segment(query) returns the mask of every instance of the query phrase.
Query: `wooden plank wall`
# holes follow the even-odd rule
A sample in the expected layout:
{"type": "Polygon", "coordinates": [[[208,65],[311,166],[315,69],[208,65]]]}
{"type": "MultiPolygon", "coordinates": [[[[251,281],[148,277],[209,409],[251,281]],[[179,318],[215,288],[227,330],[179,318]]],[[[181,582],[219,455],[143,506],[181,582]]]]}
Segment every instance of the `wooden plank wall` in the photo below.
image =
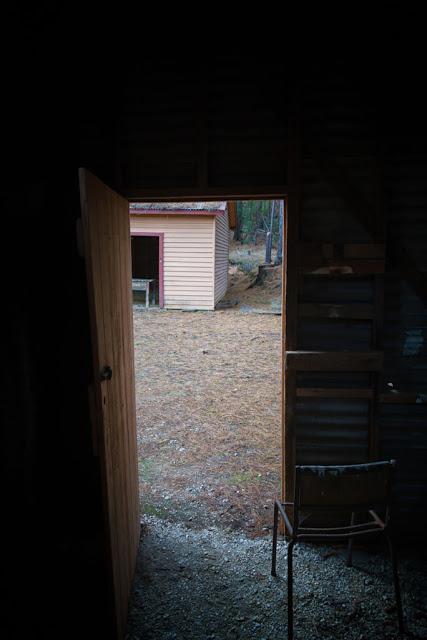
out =
{"type": "Polygon", "coordinates": [[[281,496],[283,501],[292,499],[294,480],[294,469],[296,461],[295,405],[296,383],[296,372],[285,372],[286,362],[286,352],[297,349],[298,292],[297,245],[299,238],[299,224],[301,201],[300,142],[300,125],[299,94],[295,90],[293,101],[290,106],[289,118],[288,175],[289,183],[288,188],[287,205],[285,209],[283,278],[282,295],[282,406],[281,416],[282,426],[282,459],[281,496]]]}
{"type": "Polygon", "coordinates": [[[183,60],[177,55],[166,61],[156,57],[150,60],[149,52],[129,62],[127,73],[129,80],[122,92],[121,115],[117,124],[117,188],[133,199],[164,200],[168,198],[200,197],[206,199],[222,198],[228,194],[236,196],[284,195],[286,182],[286,148],[287,120],[283,113],[286,108],[284,93],[286,82],[283,72],[283,60],[279,57],[265,65],[257,53],[252,56],[249,64],[242,66],[240,58],[230,53],[216,55],[214,77],[210,77],[207,69],[197,63],[195,58],[183,60]],[[146,63],[150,65],[150,74],[144,74],[146,63]],[[269,84],[274,87],[274,100],[269,84]]]}
{"type": "MultiPolygon", "coordinates": [[[[405,441],[415,454],[426,449],[420,425],[425,423],[425,359],[421,343],[425,334],[425,303],[416,291],[425,289],[425,276],[415,288],[410,282],[412,267],[426,255],[424,211],[425,141],[413,124],[415,110],[420,123],[420,100],[407,99],[420,87],[414,74],[405,91],[396,92],[395,74],[372,69],[371,85],[369,67],[347,66],[336,59],[323,66],[312,58],[297,69],[278,58],[266,63],[221,54],[209,71],[179,63],[178,58],[157,61],[142,59],[127,68],[127,79],[120,100],[123,105],[117,125],[115,185],[132,199],[223,198],[227,196],[284,196],[289,181],[290,194],[287,238],[298,237],[305,244],[312,242],[326,252],[319,268],[329,268],[331,244],[336,260],[345,245],[386,245],[385,308],[385,331],[377,324],[375,341],[385,344],[384,374],[379,381],[381,452],[402,452],[405,441]],[[304,105],[303,139],[296,153],[293,128],[287,129],[290,97],[298,86],[304,105]],[[394,244],[404,237],[406,266],[391,265],[394,244]],[[405,412],[384,384],[394,382],[402,392],[400,399],[415,400],[405,412]],[[392,242],[383,242],[385,218],[392,220],[387,232],[392,242]],[[294,148],[288,167],[293,174],[287,181],[286,155],[294,148]],[[387,84],[389,91],[386,102],[377,97],[387,84]],[[381,182],[384,178],[389,198],[383,199],[381,182]],[[296,232],[291,228],[296,216],[302,217],[296,232]],[[373,235],[366,227],[377,226],[373,235]],[[304,196],[303,206],[296,204],[304,196]]],[[[284,320],[284,335],[291,341],[292,323],[298,324],[297,341],[289,350],[333,349],[333,339],[339,340],[339,350],[350,346],[360,351],[371,347],[367,321],[381,316],[380,303],[374,301],[374,274],[367,273],[365,264],[365,273],[353,277],[351,290],[339,274],[326,285],[323,298],[315,295],[319,276],[286,276],[293,285],[284,289],[284,299],[300,290],[299,318],[284,320]],[[315,314],[324,315],[322,327],[315,314]]],[[[379,396],[371,384],[376,373],[353,372],[344,393],[353,394],[354,404],[344,403],[332,395],[338,388],[332,371],[308,377],[300,371],[299,398],[318,395],[319,404],[299,402],[301,422],[305,422],[307,439],[317,437],[307,428],[313,419],[302,413],[318,414],[325,438],[329,417],[333,417],[329,435],[347,435],[347,446],[355,447],[355,456],[367,453],[356,447],[369,420],[374,424],[373,407],[366,399],[379,396]],[[348,426],[340,431],[333,426],[340,422],[348,426]],[[318,388],[330,396],[320,398],[318,388]]],[[[412,489],[420,496],[423,490],[416,476],[425,477],[421,463],[413,467],[408,453],[405,474],[401,483],[407,497],[412,489]]],[[[89,143],[87,155],[102,168],[103,150],[96,159],[89,143]]],[[[378,301],[381,295],[383,274],[377,270],[378,301]]],[[[294,246],[290,241],[287,255],[292,256],[294,246]]],[[[402,82],[409,67],[399,76],[402,82]]]]}
{"type": "Polygon", "coordinates": [[[289,217],[293,241],[288,240],[286,288],[287,317],[284,323],[288,354],[285,382],[285,464],[286,498],[292,499],[293,464],[306,462],[329,463],[378,458],[397,458],[396,507],[393,514],[401,527],[427,503],[425,466],[427,410],[425,390],[426,384],[426,232],[425,151],[419,141],[418,131],[404,126],[395,128],[396,121],[390,113],[390,138],[385,133],[387,125],[378,121],[386,115],[377,111],[378,106],[372,93],[349,84],[344,69],[340,77],[333,72],[302,78],[298,94],[299,107],[291,112],[289,141],[289,217]]]}
{"type": "Polygon", "coordinates": [[[295,91],[290,113],[288,169],[289,181],[286,245],[285,317],[284,444],[284,497],[291,501],[293,494],[294,465],[308,463],[326,464],[365,461],[376,457],[378,434],[378,375],[383,365],[382,351],[378,351],[382,321],[381,306],[382,289],[380,285],[385,267],[384,237],[381,233],[381,213],[379,205],[375,139],[369,127],[369,111],[364,115],[357,92],[342,92],[343,77],[329,77],[329,84],[312,77],[295,91]],[[375,214],[371,220],[375,232],[371,233],[354,213],[352,207],[360,204],[359,188],[369,201],[375,214]],[[350,179],[352,206],[346,202],[347,175],[350,179]]]}
{"type": "Polygon", "coordinates": [[[387,162],[385,169],[387,184],[387,206],[389,217],[388,231],[389,239],[389,266],[385,282],[384,369],[384,381],[380,406],[380,446],[385,456],[397,458],[399,517],[404,527],[410,520],[420,532],[427,518],[418,516],[426,512],[427,500],[427,376],[427,298],[423,293],[427,279],[427,201],[426,176],[427,157],[419,129],[414,127],[412,136],[396,137],[387,150],[387,162]],[[411,272],[417,274],[417,282],[413,280],[407,268],[407,256],[410,256],[411,272]],[[405,254],[404,264],[399,264],[396,258],[405,254]],[[424,282],[424,289],[418,285],[424,282]]]}

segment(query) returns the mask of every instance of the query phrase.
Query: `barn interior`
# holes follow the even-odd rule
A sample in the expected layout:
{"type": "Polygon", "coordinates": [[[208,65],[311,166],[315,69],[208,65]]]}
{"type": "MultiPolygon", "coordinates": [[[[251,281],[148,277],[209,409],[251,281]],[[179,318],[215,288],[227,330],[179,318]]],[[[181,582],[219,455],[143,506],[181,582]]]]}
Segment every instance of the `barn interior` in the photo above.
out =
{"type": "Polygon", "coordinates": [[[388,48],[380,58],[368,53],[350,56],[285,56],[278,45],[263,54],[244,50],[195,56],[194,49],[128,51],[90,46],[92,32],[63,31],[63,15],[40,10],[10,17],[9,40],[23,43],[5,72],[2,212],[9,239],[19,237],[19,252],[3,252],[3,317],[7,323],[3,385],[3,453],[6,493],[2,507],[5,566],[3,576],[6,638],[120,638],[111,599],[112,580],[107,555],[109,532],[104,519],[100,460],[94,453],[89,387],[92,381],[92,353],[85,265],[75,233],[80,217],[78,167],[85,167],[125,198],[136,201],[288,197],[284,346],[286,360],[285,449],[284,485],[291,493],[293,463],[305,459],[326,461],[395,458],[398,462],[393,514],[400,545],[415,545],[425,533],[427,420],[426,385],[427,270],[426,105],[422,84],[423,56],[415,49],[388,48]],[[323,305],[344,305],[339,330],[331,332],[323,305]],[[346,279],[338,267],[353,264],[354,277],[346,279]],[[346,316],[350,301],[358,317],[346,316]],[[329,282],[319,289],[316,276],[329,282]]]}
{"type": "MultiPolygon", "coordinates": [[[[132,279],[153,279],[158,282],[159,278],[159,236],[131,236],[131,243],[132,269],[132,279]]],[[[133,292],[134,302],[145,302],[145,293],[133,292]]],[[[159,293],[158,288],[154,290],[155,299],[154,304],[159,304],[159,293]]]]}
{"type": "Polygon", "coordinates": [[[132,266],[132,278],[158,278],[158,274],[159,270],[158,266],[159,246],[159,238],[154,236],[134,236],[131,238],[132,266]]]}

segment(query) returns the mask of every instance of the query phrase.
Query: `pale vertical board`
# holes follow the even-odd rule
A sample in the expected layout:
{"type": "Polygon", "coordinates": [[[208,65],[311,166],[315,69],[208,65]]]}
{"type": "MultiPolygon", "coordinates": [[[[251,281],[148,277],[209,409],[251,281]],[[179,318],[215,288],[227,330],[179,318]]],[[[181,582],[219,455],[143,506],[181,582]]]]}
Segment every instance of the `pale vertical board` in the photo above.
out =
{"type": "Polygon", "coordinates": [[[296,98],[290,113],[289,130],[288,169],[288,192],[284,230],[285,236],[283,245],[285,252],[283,264],[282,333],[283,337],[282,344],[282,463],[281,494],[282,500],[293,501],[295,457],[295,415],[296,393],[296,372],[286,372],[286,351],[297,349],[297,324],[298,282],[297,247],[299,239],[299,223],[301,199],[300,152],[300,124],[299,103],[296,98]]]}
{"type": "Polygon", "coordinates": [[[131,288],[131,258],[128,201],[114,192],[86,170],[81,169],[79,173],[87,275],[93,349],[95,405],[98,448],[101,467],[108,549],[108,562],[113,610],[113,621],[117,638],[123,638],[139,540],[139,511],[134,373],[133,334],[131,288]],[[107,365],[112,368],[112,380],[101,382],[100,371],[107,365]]]}

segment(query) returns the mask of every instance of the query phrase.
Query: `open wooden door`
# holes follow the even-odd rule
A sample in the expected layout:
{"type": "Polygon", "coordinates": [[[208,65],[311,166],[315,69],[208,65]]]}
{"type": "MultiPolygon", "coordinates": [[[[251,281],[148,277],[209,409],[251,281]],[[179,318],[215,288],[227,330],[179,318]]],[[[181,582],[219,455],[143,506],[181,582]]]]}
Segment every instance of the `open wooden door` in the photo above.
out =
{"type": "Polygon", "coordinates": [[[93,393],[93,415],[95,439],[101,466],[108,549],[108,559],[113,607],[113,620],[116,638],[123,638],[139,539],[139,510],[134,383],[133,334],[131,284],[131,257],[128,201],[121,197],[83,168],[79,172],[84,244],[91,322],[94,372],[93,393]]]}

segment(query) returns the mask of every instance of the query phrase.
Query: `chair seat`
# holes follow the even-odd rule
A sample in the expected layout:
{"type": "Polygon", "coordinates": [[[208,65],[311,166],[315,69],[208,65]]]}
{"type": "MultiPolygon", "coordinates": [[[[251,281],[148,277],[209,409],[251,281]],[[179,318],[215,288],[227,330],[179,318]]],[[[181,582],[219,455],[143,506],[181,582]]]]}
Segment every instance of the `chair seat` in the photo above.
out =
{"type": "MultiPolygon", "coordinates": [[[[337,526],[325,526],[317,525],[308,527],[299,525],[296,527],[290,525],[290,519],[286,517],[286,508],[295,509],[294,503],[283,503],[276,500],[278,507],[281,512],[287,526],[291,533],[296,539],[301,540],[310,541],[308,540],[318,541],[322,539],[329,540],[349,539],[358,536],[364,536],[378,533],[383,531],[385,527],[385,523],[373,509],[367,510],[372,519],[356,524],[337,526]]],[[[313,515],[313,510],[307,512],[299,512],[299,521],[303,522],[313,515]]],[[[345,516],[349,512],[345,510],[345,516]]]]}

